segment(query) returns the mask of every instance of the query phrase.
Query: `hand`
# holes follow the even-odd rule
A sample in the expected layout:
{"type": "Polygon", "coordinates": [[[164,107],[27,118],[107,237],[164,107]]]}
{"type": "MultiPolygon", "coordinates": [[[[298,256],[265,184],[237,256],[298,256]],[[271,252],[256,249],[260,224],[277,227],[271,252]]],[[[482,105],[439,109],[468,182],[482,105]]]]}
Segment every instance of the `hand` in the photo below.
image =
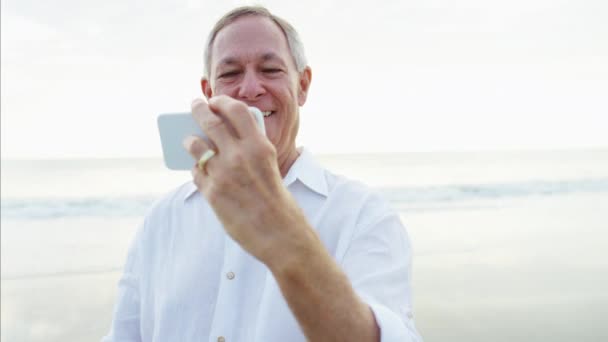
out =
{"type": "Polygon", "coordinates": [[[192,104],[192,114],[210,140],[209,143],[197,137],[189,137],[184,140],[184,146],[197,161],[207,149],[213,149],[217,153],[205,165],[203,170],[193,166],[192,173],[195,184],[211,205],[229,235],[246,250],[265,263],[290,250],[291,243],[298,243],[299,232],[305,232],[304,227],[308,228],[305,217],[283,184],[278,166],[276,150],[270,141],[257,129],[256,124],[245,103],[226,96],[217,96],[210,99],[208,104],[202,99],[194,100],[192,104]]]}

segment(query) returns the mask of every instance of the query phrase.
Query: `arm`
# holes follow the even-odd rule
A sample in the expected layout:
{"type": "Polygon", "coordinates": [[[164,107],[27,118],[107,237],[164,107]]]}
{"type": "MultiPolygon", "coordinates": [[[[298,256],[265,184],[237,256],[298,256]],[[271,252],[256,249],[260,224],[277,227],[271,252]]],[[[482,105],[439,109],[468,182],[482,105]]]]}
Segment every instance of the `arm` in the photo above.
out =
{"type": "Polygon", "coordinates": [[[355,290],[374,312],[376,320],[380,328],[382,341],[423,341],[414,325],[411,283],[412,265],[412,256],[410,243],[408,235],[398,215],[384,202],[380,199],[375,206],[381,210],[374,210],[376,214],[368,215],[367,221],[361,224],[343,256],[340,260],[340,265],[349,278],[355,290]]]}
{"type": "Polygon", "coordinates": [[[287,258],[283,256],[271,258],[276,261],[268,265],[281,289],[282,293],[309,341],[380,341],[380,333],[373,314],[369,307],[358,297],[346,276],[328,253],[312,228],[308,228],[306,236],[302,236],[302,245],[290,251],[287,258]]]}
{"type": "Polygon", "coordinates": [[[422,341],[415,328],[411,308],[411,253],[407,234],[398,216],[389,212],[367,223],[353,238],[345,254],[340,259],[340,266],[330,256],[311,228],[306,229],[310,233],[299,238],[300,245],[292,242],[284,255],[277,254],[268,265],[281,289],[283,295],[307,337],[311,341],[422,341]]]}

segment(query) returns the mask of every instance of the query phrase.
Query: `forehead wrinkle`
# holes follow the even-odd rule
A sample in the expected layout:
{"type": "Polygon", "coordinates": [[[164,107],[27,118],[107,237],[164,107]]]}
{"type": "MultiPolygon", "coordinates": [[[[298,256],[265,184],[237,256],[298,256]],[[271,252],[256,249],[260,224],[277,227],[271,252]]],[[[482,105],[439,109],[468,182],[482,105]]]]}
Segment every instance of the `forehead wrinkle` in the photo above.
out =
{"type": "Polygon", "coordinates": [[[276,61],[286,66],[289,65],[291,60],[295,63],[291,54],[287,37],[278,24],[266,17],[250,16],[245,16],[229,24],[218,32],[213,43],[211,56],[223,52],[223,57],[217,62],[216,67],[212,68],[216,70],[222,66],[229,66],[238,65],[252,61],[261,62],[272,61],[276,61]],[[250,46],[251,42],[256,42],[257,48],[242,55],[239,47],[243,42],[245,46],[250,46]],[[246,33],[259,30],[260,34],[252,37],[246,33]],[[244,33],[240,30],[248,30],[244,33]]]}

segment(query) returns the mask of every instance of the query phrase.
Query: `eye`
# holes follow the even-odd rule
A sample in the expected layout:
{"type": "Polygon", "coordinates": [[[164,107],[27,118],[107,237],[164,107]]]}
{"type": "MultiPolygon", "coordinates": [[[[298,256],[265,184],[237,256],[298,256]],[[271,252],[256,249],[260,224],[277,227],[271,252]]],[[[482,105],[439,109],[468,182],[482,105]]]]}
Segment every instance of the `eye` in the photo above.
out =
{"type": "Polygon", "coordinates": [[[217,77],[219,78],[228,78],[233,77],[237,75],[238,75],[239,71],[233,70],[235,71],[229,71],[222,73],[217,77]]]}
{"type": "Polygon", "coordinates": [[[275,74],[280,72],[283,70],[276,68],[265,68],[262,70],[264,73],[271,74],[275,74]]]}

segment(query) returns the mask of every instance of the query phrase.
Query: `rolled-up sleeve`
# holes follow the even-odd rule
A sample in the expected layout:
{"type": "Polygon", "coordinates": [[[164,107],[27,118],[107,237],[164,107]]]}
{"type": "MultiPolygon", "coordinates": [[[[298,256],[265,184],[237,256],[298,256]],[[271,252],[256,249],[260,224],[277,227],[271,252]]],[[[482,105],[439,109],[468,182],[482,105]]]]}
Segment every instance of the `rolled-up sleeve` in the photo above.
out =
{"type": "Polygon", "coordinates": [[[140,256],[141,237],[143,228],[143,224],[139,227],[138,232],[130,246],[123,272],[118,284],[118,291],[111,327],[109,333],[100,341],[105,342],[137,342],[141,341],[140,328],[140,303],[139,288],[140,256]]]}
{"type": "Polygon", "coordinates": [[[397,214],[389,210],[383,214],[363,223],[353,236],[348,248],[345,253],[341,263],[355,290],[362,300],[370,307],[374,314],[381,333],[381,342],[423,341],[415,327],[412,310],[411,271],[412,254],[409,240],[406,230],[397,214]]]}

